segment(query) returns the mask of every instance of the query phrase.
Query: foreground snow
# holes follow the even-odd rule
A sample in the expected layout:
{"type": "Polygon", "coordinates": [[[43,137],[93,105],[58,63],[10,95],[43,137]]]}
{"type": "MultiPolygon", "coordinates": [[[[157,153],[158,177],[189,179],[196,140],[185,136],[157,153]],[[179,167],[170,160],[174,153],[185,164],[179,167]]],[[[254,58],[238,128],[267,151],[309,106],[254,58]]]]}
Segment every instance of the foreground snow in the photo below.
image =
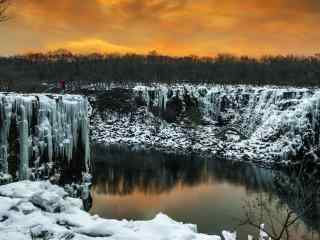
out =
{"type": "Polygon", "coordinates": [[[124,220],[120,221],[116,220],[103,219],[98,216],[92,216],[85,211],[81,210],[82,204],[81,200],[69,197],[67,193],[60,187],[53,185],[48,182],[40,182],[23,181],[1,186],[0,187],[0,240],[5,240],[50,239],[63,240],[78,239],[82,240],[95,239],[106,239],[110,240],[117,239],[129,240],[133,239],[174,240],[219,240],[221,239],[232,240],[236,239],[236,234],[223,231],[223,237],[208,235],[197,233],[197,229],[196,225],[179,223],[160,213],[153,220],[147,221],[130,221],[124,220]]]}

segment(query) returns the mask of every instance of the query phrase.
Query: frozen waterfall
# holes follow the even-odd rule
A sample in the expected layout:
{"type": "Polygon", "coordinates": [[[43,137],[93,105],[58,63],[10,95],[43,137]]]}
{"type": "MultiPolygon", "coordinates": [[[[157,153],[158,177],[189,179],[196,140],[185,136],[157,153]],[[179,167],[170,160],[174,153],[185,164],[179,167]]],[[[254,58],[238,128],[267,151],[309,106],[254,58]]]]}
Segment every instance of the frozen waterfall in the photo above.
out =
{"type": "Polygon", "coordinates": [[[300,156],[309,151],[320,146],[320,89],[314,88],[275,87],[271,86],[261,87],[248,86],[214,85],[198,85],[183,84],[179,85],[170,85],[136,86],[134,89],[135,95],[143,98],[147,106],[160,109],[164,112],[174,98],[180,100],[181,104],[186,105],[188,100],[186,96],[196,104],[197,108],[201,114],[201,118],[208,120],[218,129],[222,126],[239,126],[242,130],[246,132],[247,139],[229,144],[233,149],[225,148],[227,153],[233,155],[233,153],[238,156],[229,156],[238,158],[244,154],[236,150],[238,149],[255,159],[265,158],[265,156],[276,159],[286,160],[290,157],[300,156]],[[248,150],[252,148],[252,152],[248,150]],[[247,149],[243,151],[241,149],[247,149]]]}
{"type": "Polygon", "coordinates": [[[0,173],[5,174],[14,174],[16,170],[20,179],[27,179],[30,173],[29,168],[39,166],[43,163],[57,163],[60,167],[72,165],[71,161],[78,162],[82,170],[88,171],[90,166],[89,128],[88,117],[88,102],[85,97],[74,95],[51,95],[39,94],[31,95],[7,93],[0,93],[0,173]],[[15,170],[14,166],[17,166],[15,170]]]}

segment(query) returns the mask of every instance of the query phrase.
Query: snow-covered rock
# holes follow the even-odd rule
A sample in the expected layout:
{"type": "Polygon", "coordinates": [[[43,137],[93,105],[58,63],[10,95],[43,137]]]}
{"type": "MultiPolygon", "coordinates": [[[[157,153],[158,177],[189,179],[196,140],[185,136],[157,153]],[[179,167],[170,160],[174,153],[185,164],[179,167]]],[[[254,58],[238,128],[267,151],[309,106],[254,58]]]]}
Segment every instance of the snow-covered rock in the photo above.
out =
{"type": "MultiPolygon", "coordinates": [[[[173,220],[167,216],[160,213],[153,219],[149,221],[136,221],[104,219],[97,216],[92,216],[88,213],[82,210],[77,200],[67,196],[64,190],[47,182],[37,182],[23,181],[6,185],[0,187],[0,240],[15,239],[13,240],[21,239],[25,240],[32,239],[40,239],[65,240],[69,239],[80,240],[98,239],[115,240],[121,239],[130,240],[147,240],[151,239],[156,240],[218,240],[222,239],[220,236],[208,235],[197,233],[197,227],[192,224],[184,224],[173,220]],[[54,202],[59,203],[60,208],[53,212],[51,207],[56,205],[54,202]],[[39,203],[42,198],[43,202],[39,203]]],[[[229,240],[235,240],[237,235],[224,231],[223,236],[229,240]]]]}
{"type": "Polygon", "coordinates": [[[205,85],[194,85],[171,85],[137,86],[133,88],[134,94],[145,102],[145,106],[140,107],[136,112],[128,114],[119,114],[113,111],[107,111],[103,113],[94,112],[92,123],[92,139],[98,142],[108,144],[124,144],[158,148],[173,151],[209,153],[235,159],[246,159],[265,162],[286,161],[295,158],[299,158],[309,152],[320,144],[320,89],[269,86],[263,87],[241,86],[205,85]],[[179,116],[173,122],[163,121],[163,117],[171,114],[179,116]]]}

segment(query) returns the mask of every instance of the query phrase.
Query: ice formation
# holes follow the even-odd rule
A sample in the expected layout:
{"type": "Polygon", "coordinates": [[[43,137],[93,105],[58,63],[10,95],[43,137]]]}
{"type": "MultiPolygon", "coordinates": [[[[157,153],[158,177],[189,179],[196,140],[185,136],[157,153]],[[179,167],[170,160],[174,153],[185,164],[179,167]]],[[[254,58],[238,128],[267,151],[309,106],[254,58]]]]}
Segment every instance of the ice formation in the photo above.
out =
{"type": "Polygon", "coordinates": [[[169,100],[168,95],[169,91],[173,92],[171,96],[178,96],[181,100],[186,93],[196,99],[203,117],[216,121],[220,120],[224,120],[223,124],[237,124],[246,131],[249,138],[248,143],[257,142],[273,142],[273,147],[281,146],[282,159],[287,159],[289,154],[295,155],[295,152],[301,150],[305,145],[307,141],[311,141],[308,146],[315,146],[319,144],[320,140],[320,90],[288,88],[237,86],[204,86],[180,85],[171,87],[160,86],[151,88],[149,87],[136,87],[135,91],[140,92],[148,105],[156,105],[163,110],[169,100]],[[151,93],[155,96],[150,100],[151,93]]]}
{"type": "MultiPolygon", "coordinates": [[[[198,233],[196,225],[177,222],[165,215],[160,213],[154,219],[147,221],[136,221],[105,219],[96,216],[92,216],[85,211],[81,210],[82,204],[81,200],[69,197],[67,193],[60,187],[53,185],[48,182],[38,182],[23,181],[1,186],[0,187],[0,240],[15,239],[42,239],[63,240],[72,239],[77,240],[104,239],[113,240],[117,239],[144,240],[162,240],[166,239],[179,240],[186,240],[190,239],[199,240],[219,240],[223,239],[222,237],[215,235],[209,235],[198,233]]],[[[228,240],[235,240],[237,235],[223,231],[224,239],[228,240]]]]}
{"type": "Polygon", "coordinates": [[[172,148],[185,150],[218,153],[231,158],[245,158],[268,161],[286,160],[301,156],[314,148],[318,148],[320,141],[320,89],[265,86],[267,87],[215,85],[171,85],[137,86],[133,88],[135,95],[143,99],[147,107],[145,113],[136,116],[132,124],[132,116],[119,116],[108,113],[109,116],[95,117],[95,123],[93,127],[93,139],[109,144],[118,143],[141,144],[165,148],[172,148]],[[160,124],[149,118],[151,109],[159,109],[163,112],[167,111],[168,106],[173,103],[173,99],[179,99],[182,105],[182,112],[188,107],[186,96],[194,102],[201,115],[201,123],[194,127],[186,126],[184,119],[168,124],[162,120],[160,124]],[[224,126],[236,126],[241,134],[248,137],[239,139],[227,136],[227,141],[218,138],[219,132],[224,126]],[[110,119],[105,122],[105,118],[110,119]]]}
{"type": "Polygon", "coordinates": [[[88,104],[86,97],[72,95],[48,95],[42,94],[32,95],[28,95],[8,93],[0,93],[0,173],[9,174],[9,166],[8,161],[10,156],[9,152],[11,151],[17,155],[15,164],[19,163],[18,174],[20,179],[27,179],[29,174],[29,170],[30,165],[36,165],[42,162],[65,161],[69,162],[74,158],[74,154],[78,151],[83,151],[83,158],[76,161],[83,161],[87,170],[89,169],[90,151],[89,147],[88,104]],[[19,139],[19,149],[10,149],[16,140],[19,139]]]}

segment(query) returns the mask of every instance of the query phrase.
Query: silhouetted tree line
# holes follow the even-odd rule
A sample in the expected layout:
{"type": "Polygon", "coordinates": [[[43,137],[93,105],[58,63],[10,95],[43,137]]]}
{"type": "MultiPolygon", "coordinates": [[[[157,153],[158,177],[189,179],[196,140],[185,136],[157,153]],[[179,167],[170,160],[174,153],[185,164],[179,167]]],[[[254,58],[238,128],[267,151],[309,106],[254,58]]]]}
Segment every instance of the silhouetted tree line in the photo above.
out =
{"type": "Polygon", "coordinates": [[[59,50],[48,53],[39,53],[7,57],[0,57],[0,85],[2,89],[14,90],[37,91],[44,87],[44,83],[54,83],[64,79],[68,85],[77,88],[89,83],[110,83],[129,84],[138,82],[148,84],[156,82],[165,83],[180,83],[184,82],[197,83],[236,84],[271,85],[314,86],[320,86],[320,55],[305,57],[291,56],[266,56],[258,59],[245,56],[240,57],[224,54],[213,57],[199,57],[195,56],[175,57],[160,55],[153,51],[147,55],[129,54],[101,54],[77,55],[64,50],[59,50]]]}

